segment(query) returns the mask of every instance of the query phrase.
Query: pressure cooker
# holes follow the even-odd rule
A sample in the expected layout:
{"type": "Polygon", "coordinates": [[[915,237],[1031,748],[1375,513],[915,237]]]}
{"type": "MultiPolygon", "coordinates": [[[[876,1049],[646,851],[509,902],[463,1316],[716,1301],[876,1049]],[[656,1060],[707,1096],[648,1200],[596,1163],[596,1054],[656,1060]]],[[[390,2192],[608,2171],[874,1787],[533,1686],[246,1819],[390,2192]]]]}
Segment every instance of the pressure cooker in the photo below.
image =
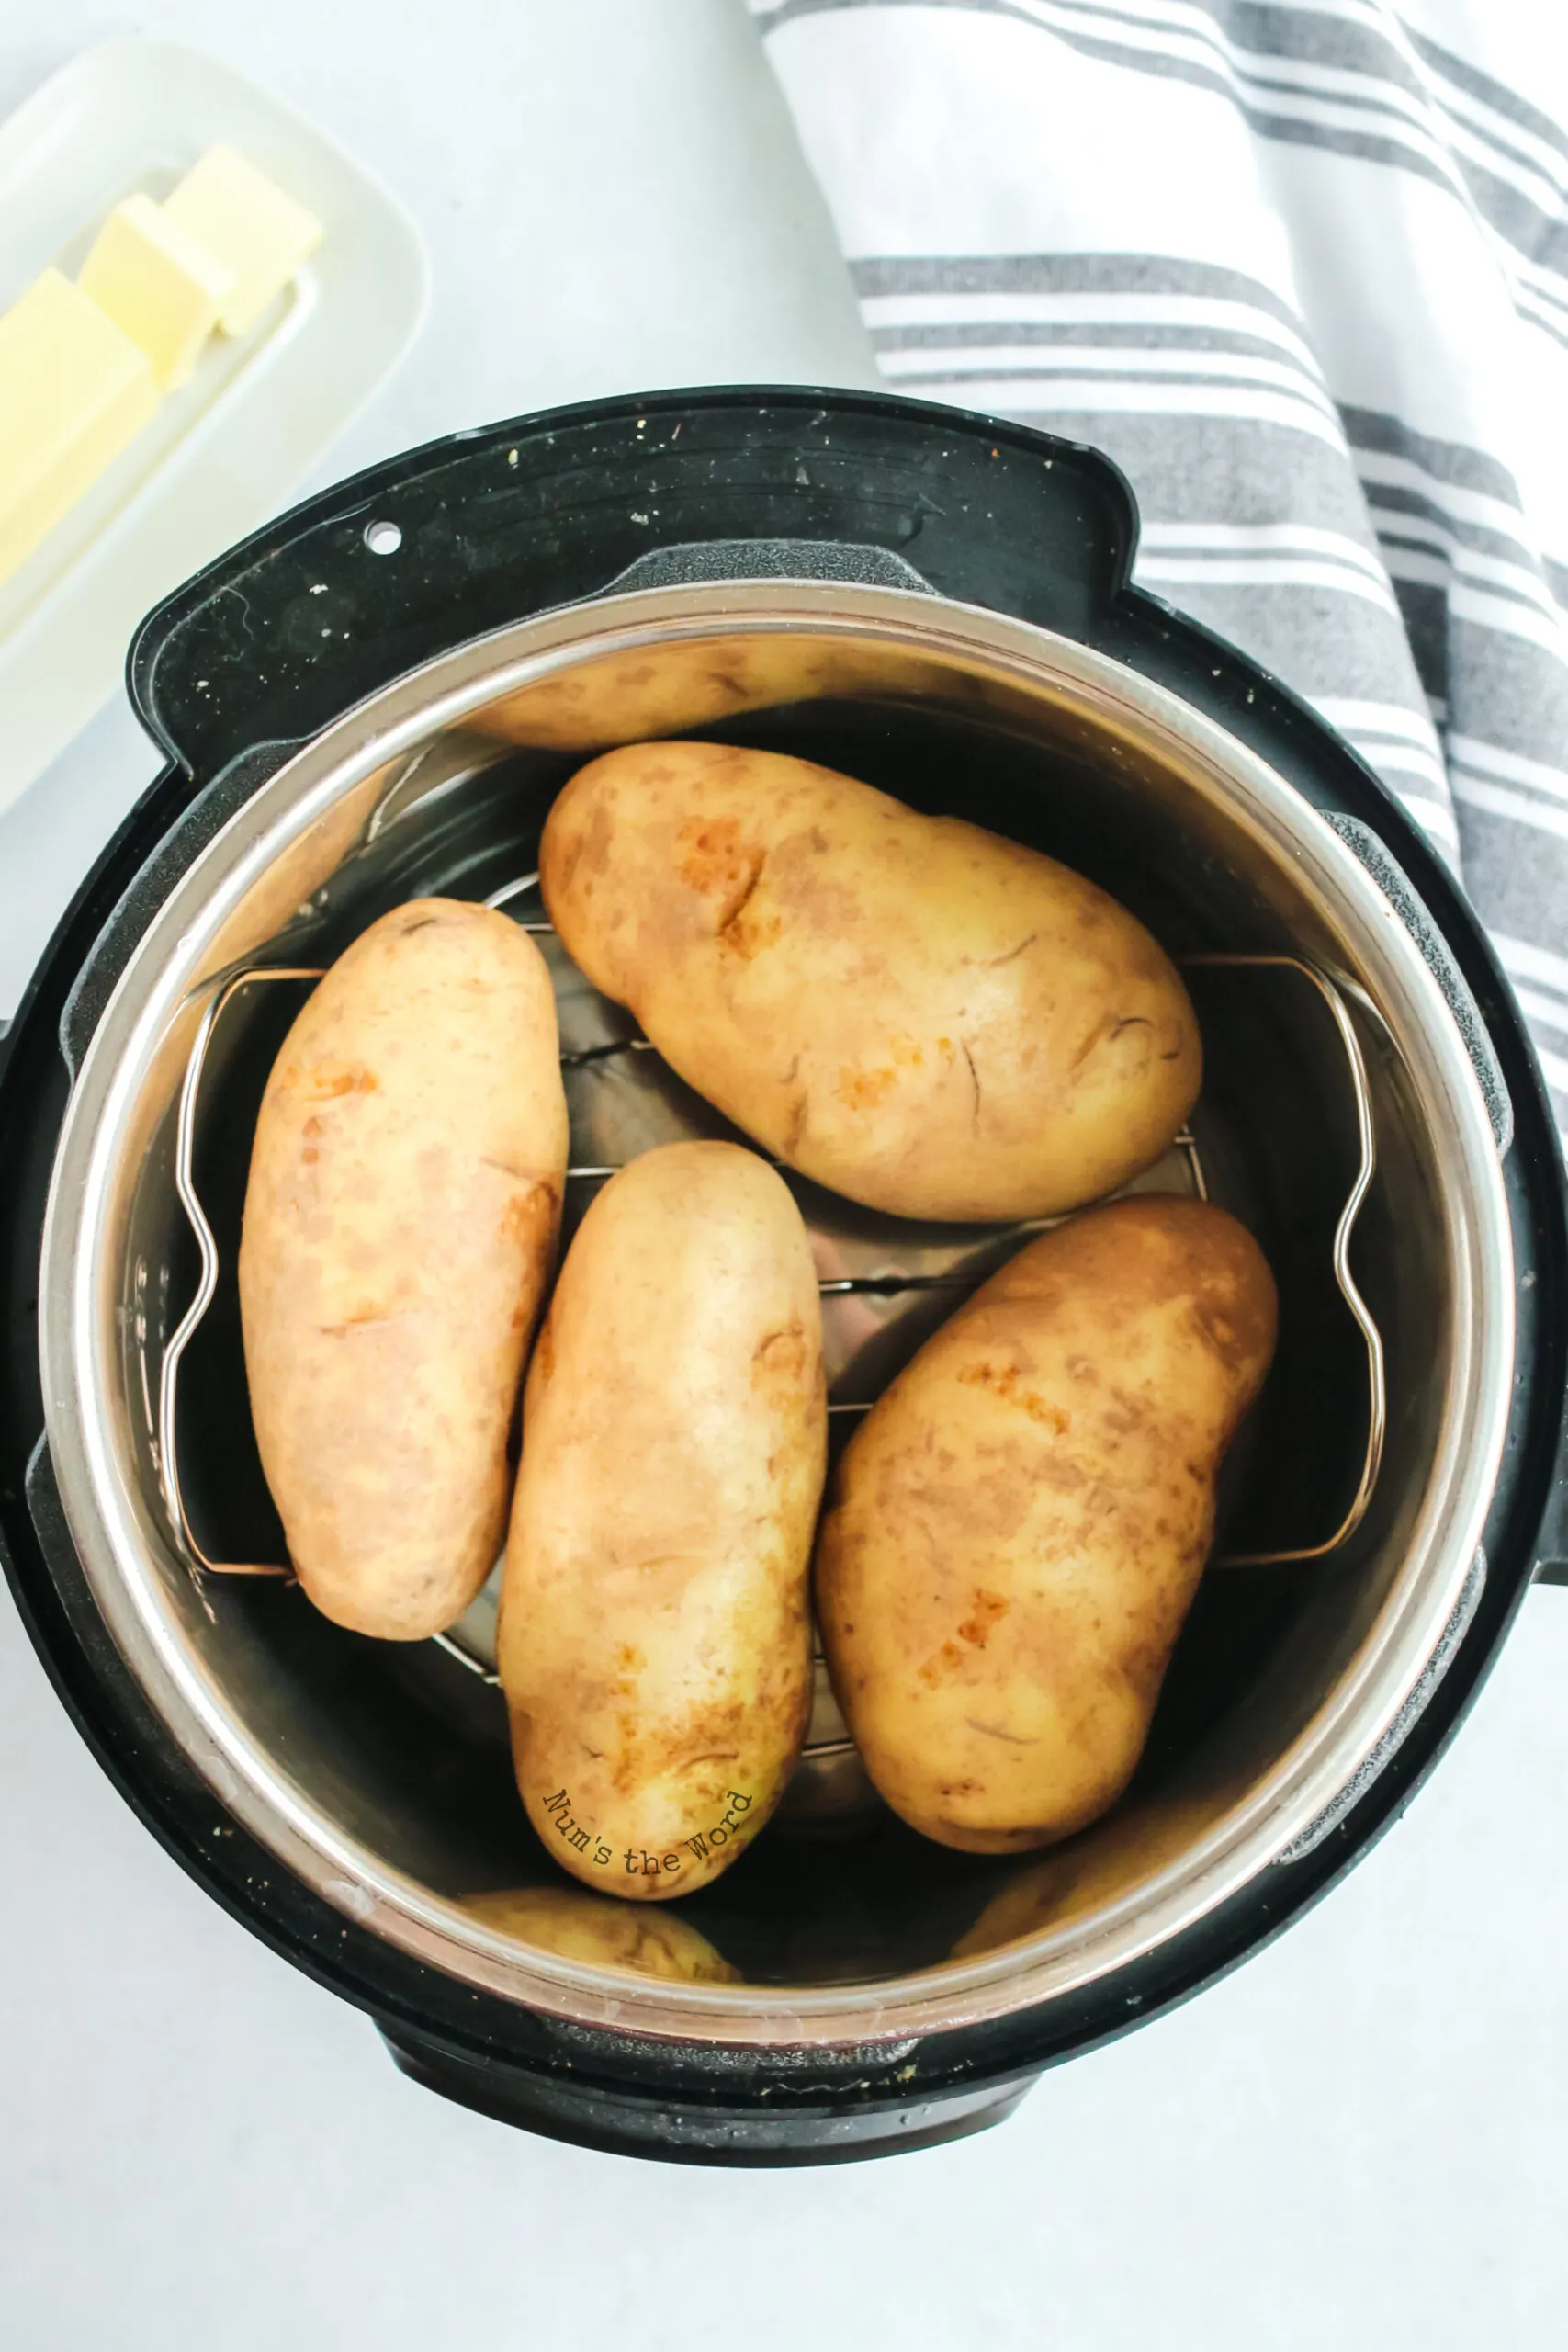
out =
{"type": "MultiPolygon", "coordinates": [[[[129,655],[130,695],[167,763],[81,888],[15,1016],[0,1083],[0,1531],[16,1600],[61,1700],[127,1802],[203,1888],[288,1960],[367,2013],[417,2081],[512,2123],[590,2145],[688,2161],[774,2165],[919,2146],[998,2120],[1043,2072],[1194,1995],[1295,1920],[1398,1816],[1461,1720],[1533,1580],[1568,1581],[1568,1226],[1560,1145],[1520,1013],[1450,870],[1365,763],[1278,680],[1130,581],[1137,517],[1125,481],[1103,456],[1047,435],[922,402],[841,392],[748,388],[599,401],[457,436],[371,469],[276,522],[177,592],[143,623],[129,655]],[[1279,1357],[1225,1477],[1216,1543],[1132,1787],[1102,1823],[1041,1854],[982,1859],[927,1845],[875,1800],[823,1683],[807,1751],[780,1815],[728,1873],[678,1907],[724,1964],[703,1975],[605,1962],[497,1900],[568,1884],[516,1804],[493,1665],[493,1590],[436,1642],[377,1644],[320,1617],[292,1582],[247,1412],[233,1266],[251,1135],[269,1062],[316,976],[368,921],[416,894],[484,899],[537,933],[556,973],[572,1132],[567,1223],[633,1152],[682,1134],[727,1132],[559,953],[536,888],[540,824],[573,767],[610,744],[680,733],[800,753],[1060,857],[1130,906],[1181,966],[1204,1030],[1204,1091],[1153,1184],[1221,1200],[1258,1236],[1280,1289],[1279,1357]]],[[[803,1186],[823,1278],[835,1437],[1018,1235],[884,1219],[803,1186]]]]}

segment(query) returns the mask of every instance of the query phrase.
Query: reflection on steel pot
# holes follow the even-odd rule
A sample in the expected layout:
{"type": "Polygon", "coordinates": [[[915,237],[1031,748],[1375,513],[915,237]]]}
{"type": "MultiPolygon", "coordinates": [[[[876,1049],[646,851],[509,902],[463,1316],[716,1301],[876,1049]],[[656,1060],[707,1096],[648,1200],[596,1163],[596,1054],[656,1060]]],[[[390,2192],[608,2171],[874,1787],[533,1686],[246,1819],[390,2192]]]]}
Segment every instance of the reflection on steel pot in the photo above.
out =
{"type": "MultiPolygon", "coordinates": [[[[1136,520],[1114,469],[1066,443],[895,399],[761,391],[668,395],[527,420],[417,453],[315,501],[187,586],[144,626],[131,660],[138,707],[174,757],[68,915],[13,1029],[0,1105],[6,1347],[0,1519],[17,1595],[63,1699],[130,1801],[201,1883],[288,1957],[369,2012],[418,2080],[538,2131],[655,2155],[742,2164],[819,2160],[918,2144],[996,2120],[1037,2072],[1197,1990],[1310,1902],[1402,1805],[1466,1707],[1534,1573],[1564,1555],[1562,1449],[1568,1296],[1561,1166],[1529,1046],[1478,927],[1419,835],[1344,744],[1239,655],[1126,584],[1136,520]],[[1051,854],[1113,893],[1181,965],[1205,1037],[1204,1091],[1168,1160],[1137,1183],[1218,1200],[1258,1235],[1280,1283],[1280,1353],[1223,1483],[1218,1539],[1131,1788],[1107,1819],[1043,1856],[976,1858],[926,1845],[874,1799],[820,1679],[807,1755],[774,1823],[654,1944],[562,1912],[564,1879],[516,1806],[494,1660],[493,1587],[442,1642],[378,1645],[327,1623],[294,1589],[249,1430],[233,1262],[251,1133],[268,1064],[314,975],[389,906],[427,893],[497,904],[537,936],[555,976],[572,1136],[566,1229],[625,1159],[656,1142],[728,1132],[560,954],[533,884],[543,819],[584,752],[673,731],[803,755],[1051,854]]],[[[1021,1231],[901,1222],[792,1179],[817,1256],[837,1438],[1021,1231]]]]}

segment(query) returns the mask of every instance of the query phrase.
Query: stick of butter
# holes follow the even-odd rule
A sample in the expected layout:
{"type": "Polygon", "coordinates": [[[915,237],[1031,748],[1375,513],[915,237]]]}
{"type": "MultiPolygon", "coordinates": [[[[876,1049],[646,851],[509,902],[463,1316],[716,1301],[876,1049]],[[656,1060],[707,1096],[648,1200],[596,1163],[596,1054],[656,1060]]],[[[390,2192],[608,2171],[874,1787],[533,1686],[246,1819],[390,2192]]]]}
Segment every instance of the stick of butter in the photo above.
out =
{"type": "Polygon", "coordinates": [[[196,239],[233,273],[234,285],[220,304],[218,320],[228,334],[243,334],[291,277],[322,237],[321,223],[240,154],[221,144],[209,151],[185,176],[163,204],[164,218],[196,239]]]}
{"type": "Polygon", "coordinates": [[[134,195],[116,207],[103,224],[79,276],[80,288],[146,353],[160,391],[177,386],[188,378],[236,282],[234,271],[144,195],[134,195]]]}
{"type": "Polygon", "coordinates": [[[0,319],[0,581],[11,574],[153,413],[158,396],[148,355],[60,271],[49,268],[0,319]]]}

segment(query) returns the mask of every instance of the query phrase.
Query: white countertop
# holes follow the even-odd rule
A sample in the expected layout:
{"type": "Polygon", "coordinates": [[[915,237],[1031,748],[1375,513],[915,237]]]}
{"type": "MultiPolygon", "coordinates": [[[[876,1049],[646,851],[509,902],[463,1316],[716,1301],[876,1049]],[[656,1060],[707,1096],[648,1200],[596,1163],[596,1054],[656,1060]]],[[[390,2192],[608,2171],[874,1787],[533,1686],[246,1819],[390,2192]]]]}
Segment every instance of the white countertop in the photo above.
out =
{"type": "MultiPolygon", "coordinates": [[[[367,2023],[276,1960],[188,1883],[111,1792],[55,1702],[8,1605],[0,1610],[0,2342],[18,2352],[435,2352],[517,2344],[537,2352],[1538,2352],[1568,2339],[1568,1590],[1535,1593],[1464,1734],[1409,1815],[1328,1902],[1262,1957],[1178,2014],[1048,2077],[1000,2132],[894,2162],[818,2172],[728,2174],[632,2164],[526,2138],[433,2098],[396,2075],[367,2023]]],[[[436,433],[570,398],[705,379],[872,380],[869,361],[826,220],[738,0],[151,0],[135,17],[95,0],[0,11],[0,112],[87,42],[134,28],[207,48],[300,107],[377,170],[421,221],[435,266],[432,321],[401,373],[321,470],[322,481],[436,433]]],[[[0,823],[0,1013],[9,1010],[79,876],[158,763],[124,710],[109,710],[0,823]]]]}

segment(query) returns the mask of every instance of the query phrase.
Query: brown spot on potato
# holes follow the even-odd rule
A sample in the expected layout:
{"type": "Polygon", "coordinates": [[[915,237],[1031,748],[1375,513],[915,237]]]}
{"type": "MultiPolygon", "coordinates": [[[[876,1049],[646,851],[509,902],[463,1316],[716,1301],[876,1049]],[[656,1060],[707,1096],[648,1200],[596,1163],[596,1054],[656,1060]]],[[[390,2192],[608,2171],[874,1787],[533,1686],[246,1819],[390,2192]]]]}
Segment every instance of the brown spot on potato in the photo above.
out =
{"type": "Polygon", "coordinates": [[[752,1367],[754,1380],[759,1374],[776,1378],[792,1385],[798,1380],[806,1365],[807,1351],[807,1338],[800,1322],[796,1321],[766,1335],[754,1351],[752,1367]]]}
{"type": "Polygon", "coordinates": [[[323,1336],[336,1339],[346,1336],[350,1331],[381,1325],[396,1319],[390,1310],[377,1303],[362,1306],[335,1324],[319,1327],[323,1336]]]}
{"type": "Polygon", "coordinates": [[[870,1070],[846,1067],[840,1069],[837,1091],[840,1100],[852,1110],[874,1108],[884,1102],[897,1082],[897,1071],[890,1068],[870,1070]]]}
{"type": "Polygon", "coordinates": [[[1070,1428],[1070,1415],[1035,1392],[1022,1386],[1018,1367],[1012,1363],[999,1365],[986,1358],[962,1367],[955,1375],[961,1385],[983,1387],[1006,1403],[1019,1408],[1032,1420],[1062,1435],[1070,1428]]]}
{"type": "Polygon", "coordinates": [[[739,820],[729,816],[710,819],[694,818],[682,825],[677,837],[677,872],[681,880],[704,898],[717,902],[717,928],[721,933],[739,914],[758,884],[765,859],[765,850],[745,838],[739,820]]]}
{"type": "Polygon", "coordinates": [[[747,893],[746,899],[721,923],[717,936],[721,949],[748,962],[763,948],[776,944],[782,935],[783,919],[776,911],[758,908],[751,891],[747,893]]]}
{"type": "Polygon", "coordinates": [[[972,1093],[971,1131],[977,1134],[979,1128],[982,1102],[982,1088],[974,1055],[967,1041],[963,1041],[962,1048],[971,1081],[972,1093]]]}
{"type": "Polygon", "coordinates": [[[558,1197],[555,1187],[547,1181],[527,1182],[519,1178],[520,1189],[510,1194],[502,1209],[500,1227],[502,1239],[511,1244],[521,1243],[525,1250],[536,1250],[542,1242],[547,1247],[554,1238],[558,1197]]]}
{"type": "Polygon", "coordinates": [[[1010,1611],[1012,1602],[1008,1597],[978,1588],[975,1593],[973,1612],[957,1629],[959,1638],[975,1647],[984,1648],[996,1623],[1010,1611]]]}
{"type": "Polygon", "coordinates": [[[1212,1276],[1196,1281],[1191,1305],[1192,1318],[1203,1341],[1228,1371],[1250,1360],[1267,1341],[1267,1318],[1254,1299],[1237,1295],[1234,1282],[1212,1276]]]}
{"type": "Polygon", "coordinates": [[[365,1094],[378,1091],[378,1081],[373,1073],[362,1065],[351,1065],[334,1069],[329,1067],[316,1069],[311,1073],[310,1099],[316,1101],[332,1100],[356,1093],[365,1094]]]}
{"type": "Polygon", "coordinates": [[[1129,1031],[1139,1030],[1152,1033],[1143,1042],[1146,1050],[1152,1043],[1153,1023],[1144,1015],[1121,1015],[1112,1011],[1107,1012],[1086,1035],[1068,1061],[1067,1069],[1074,1075],[1079,1074],[1093,1055],[1103,1046],[1113,1045],[1129,1031]]]}

